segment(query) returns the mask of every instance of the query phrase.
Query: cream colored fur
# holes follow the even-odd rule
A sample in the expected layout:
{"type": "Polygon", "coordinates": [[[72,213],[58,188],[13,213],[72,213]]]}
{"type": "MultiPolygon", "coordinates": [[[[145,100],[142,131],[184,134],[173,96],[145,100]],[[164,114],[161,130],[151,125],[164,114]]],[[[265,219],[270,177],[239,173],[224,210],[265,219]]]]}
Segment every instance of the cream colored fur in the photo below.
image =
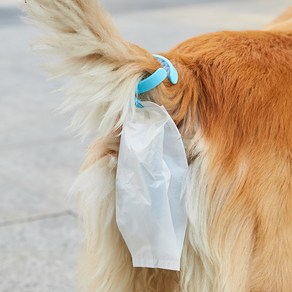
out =
{"type": "Polygon", "coordinates": [[[48,33],[46,38],[42,40],[39,49],[47,53],[59,56],[58,62],[52,63],[48,69],[54,77],[67,76],[73,77],[66,93],[66,99],[61,108],[66,111],[71,111],[75,112],[71,127],[80,132],[82,136],[94,135],[98,137],[105,137],[114,130],[121,126],[126,116],[134,105],[135,90],[137,83],[143,76],[145,72],[139,68],[139,62],[144,57],[138,48],[131,46],[122,40],[113,26],[109,17],[105,11],[101,9],[97,1],[93,0],[76,1],[70,0],[28,0],[25,8],[30,17],[29,21],[39,27],[45,28],[48,33]]]}

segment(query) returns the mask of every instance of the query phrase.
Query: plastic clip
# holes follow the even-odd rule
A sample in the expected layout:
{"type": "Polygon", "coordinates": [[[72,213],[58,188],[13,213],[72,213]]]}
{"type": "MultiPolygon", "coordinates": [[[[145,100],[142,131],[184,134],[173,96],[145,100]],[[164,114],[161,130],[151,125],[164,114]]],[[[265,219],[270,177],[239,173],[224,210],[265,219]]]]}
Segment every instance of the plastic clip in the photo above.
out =
{"type": "Polygon", "coordinates": [[[166,58],[162,56],[155,54],[152,55],[161,63],[161,64],[165,70],[166,70],[169,81],[173,84],[177,84],[178,80],[178,73],[176,69],[170,61],[166,58]]]}
{"type": "Polygon", "coordinates": [[[161,84],[167,77],[172,84],[177,84],[178,80],[178,73],[174,66],[173,65],[168,59],[164,57],[159,55],[153,54],[153,55],[161,64],[163,68],[158,69],[152,74],[148,77],[144,79],[139,82],[136,91],[135,104],[137,108],[143,108],[142,102],[138,99],[138,95],[149,91],[161,84]]]}
{"type": "Polygon", "coordinates": [[[136,95],[135,97],[135,106],[138,108],[144,108],[144,107],[141,102],[137,97],[136,95]]]}

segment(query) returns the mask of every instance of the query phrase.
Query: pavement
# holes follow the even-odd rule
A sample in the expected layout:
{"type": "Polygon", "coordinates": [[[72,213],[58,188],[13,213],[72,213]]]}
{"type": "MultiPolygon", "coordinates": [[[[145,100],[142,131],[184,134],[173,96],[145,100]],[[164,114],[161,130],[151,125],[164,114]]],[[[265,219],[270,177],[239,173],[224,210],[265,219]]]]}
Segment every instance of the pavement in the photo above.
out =
{"type": "MultiPolygon", "coordinates": [[[[82,237],[78,224],[75,202],[67,200],[67,192],[77,174],[87,146],[67,130],[70,117],[57,114],[55,110],[62,98],[55,90],[62,85],[62,81],[48,81],[38,66],[43,61],[42,57],[35,55],[30,49],[30,44],[39,34],[37,30],[22,23],[20,19],[21,13],[14,5],[21,0],[0,0],[0,118],[0,242],[0,292],[49,292],[53,291],[62,292],[76,291],[76,270],[82,237]]],[[[153,52],[167,50],[186,38],[213,31],[224,30],[257,29],[268,23],[283,10],[291,4],[291,0],[218,1],[174,0],[103,0],[104,4],[112,14],[115,22],[123,36],[128,40],[146,48],[153,52]]]]}

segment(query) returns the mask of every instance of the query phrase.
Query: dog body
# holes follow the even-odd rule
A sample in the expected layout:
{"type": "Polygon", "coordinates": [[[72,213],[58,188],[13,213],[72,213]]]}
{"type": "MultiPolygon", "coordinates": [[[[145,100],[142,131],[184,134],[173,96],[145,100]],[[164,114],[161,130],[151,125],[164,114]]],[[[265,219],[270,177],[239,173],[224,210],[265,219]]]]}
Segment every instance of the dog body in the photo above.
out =
{"type": "Polygon", "coordinates": [[[177,125],[183,137],[189,163],[189,172],[185,197],[188,217],[188,224],[181,262],[181,272],[132,267],[130,254],[118,230],[115,220],[115,179],[120,131],[134,96],[137,82],[160,67],[158,61],[148,52],[121,39],[116,32],[109,19],[96,2],[89,0],[28,0],[27,10],[33,19],[52,30],[47,45],[61,55],[65,61],[57,70],[58,74],[72,75],[77,80],[69,92],[64,107],[76,110],[73,125],[85,135],[96,135],[96,140],[90,148],[81,172],[72,189],[79,197],[85,235],[80,271],[82,291],[117,291],[121,292],[140,291],[238,292],[251,291],[291,291],[292,283],[292,69],[292,16],[291,9],[278,19],[265,31],[223,32],[209,34],[190,39],[163,55],[172,61],[179,73],[180,80],[176,86],[166,81],[154,90],[141,96],[143,100],[150,100],[165,106],[177,125]]]}

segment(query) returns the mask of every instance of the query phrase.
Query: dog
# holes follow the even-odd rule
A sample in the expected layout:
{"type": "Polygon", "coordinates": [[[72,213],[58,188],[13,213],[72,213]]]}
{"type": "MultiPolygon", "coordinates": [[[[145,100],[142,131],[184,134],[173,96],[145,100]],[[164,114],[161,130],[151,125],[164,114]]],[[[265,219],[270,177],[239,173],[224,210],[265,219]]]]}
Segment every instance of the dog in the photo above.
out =
{"type": "Polygon", "coordinates": [[[207,34],[189,39],[163,55],[171,61],[179,72],[180,80],[175,86],[166,80],[156,88],[142,95],[140,99],[154,102],[165,107],[175,122],[182,136],[188,159],[189,169],[185,195],[188,223],[184,244],[180,272],[159,269],[133,268],[129,252],[116,225],[115,216],[115,179],[121,129],[134,96],[137,83],[162,66],[148,51],[124,40],[120,37],[109,17],[96,0],[26,0],[25,8],[31,22],[46,29],[48,33],[44,42],[47,48],[60,57],[62,61],[50,69],[57,76],[71,76],[73,81],[68,90],[62,108],[74,111],[72,126],[80,132],[83,137],[94,137],[78,177],[72,188],[72,193],[78,194],[80,210],[85,235],[80,267],[80,291],[121,292],[141,291],[236,292],[252,291],[270,292],[287,292],[292,290],[292,7],[262,31],[226,31],[207,34]]]}

